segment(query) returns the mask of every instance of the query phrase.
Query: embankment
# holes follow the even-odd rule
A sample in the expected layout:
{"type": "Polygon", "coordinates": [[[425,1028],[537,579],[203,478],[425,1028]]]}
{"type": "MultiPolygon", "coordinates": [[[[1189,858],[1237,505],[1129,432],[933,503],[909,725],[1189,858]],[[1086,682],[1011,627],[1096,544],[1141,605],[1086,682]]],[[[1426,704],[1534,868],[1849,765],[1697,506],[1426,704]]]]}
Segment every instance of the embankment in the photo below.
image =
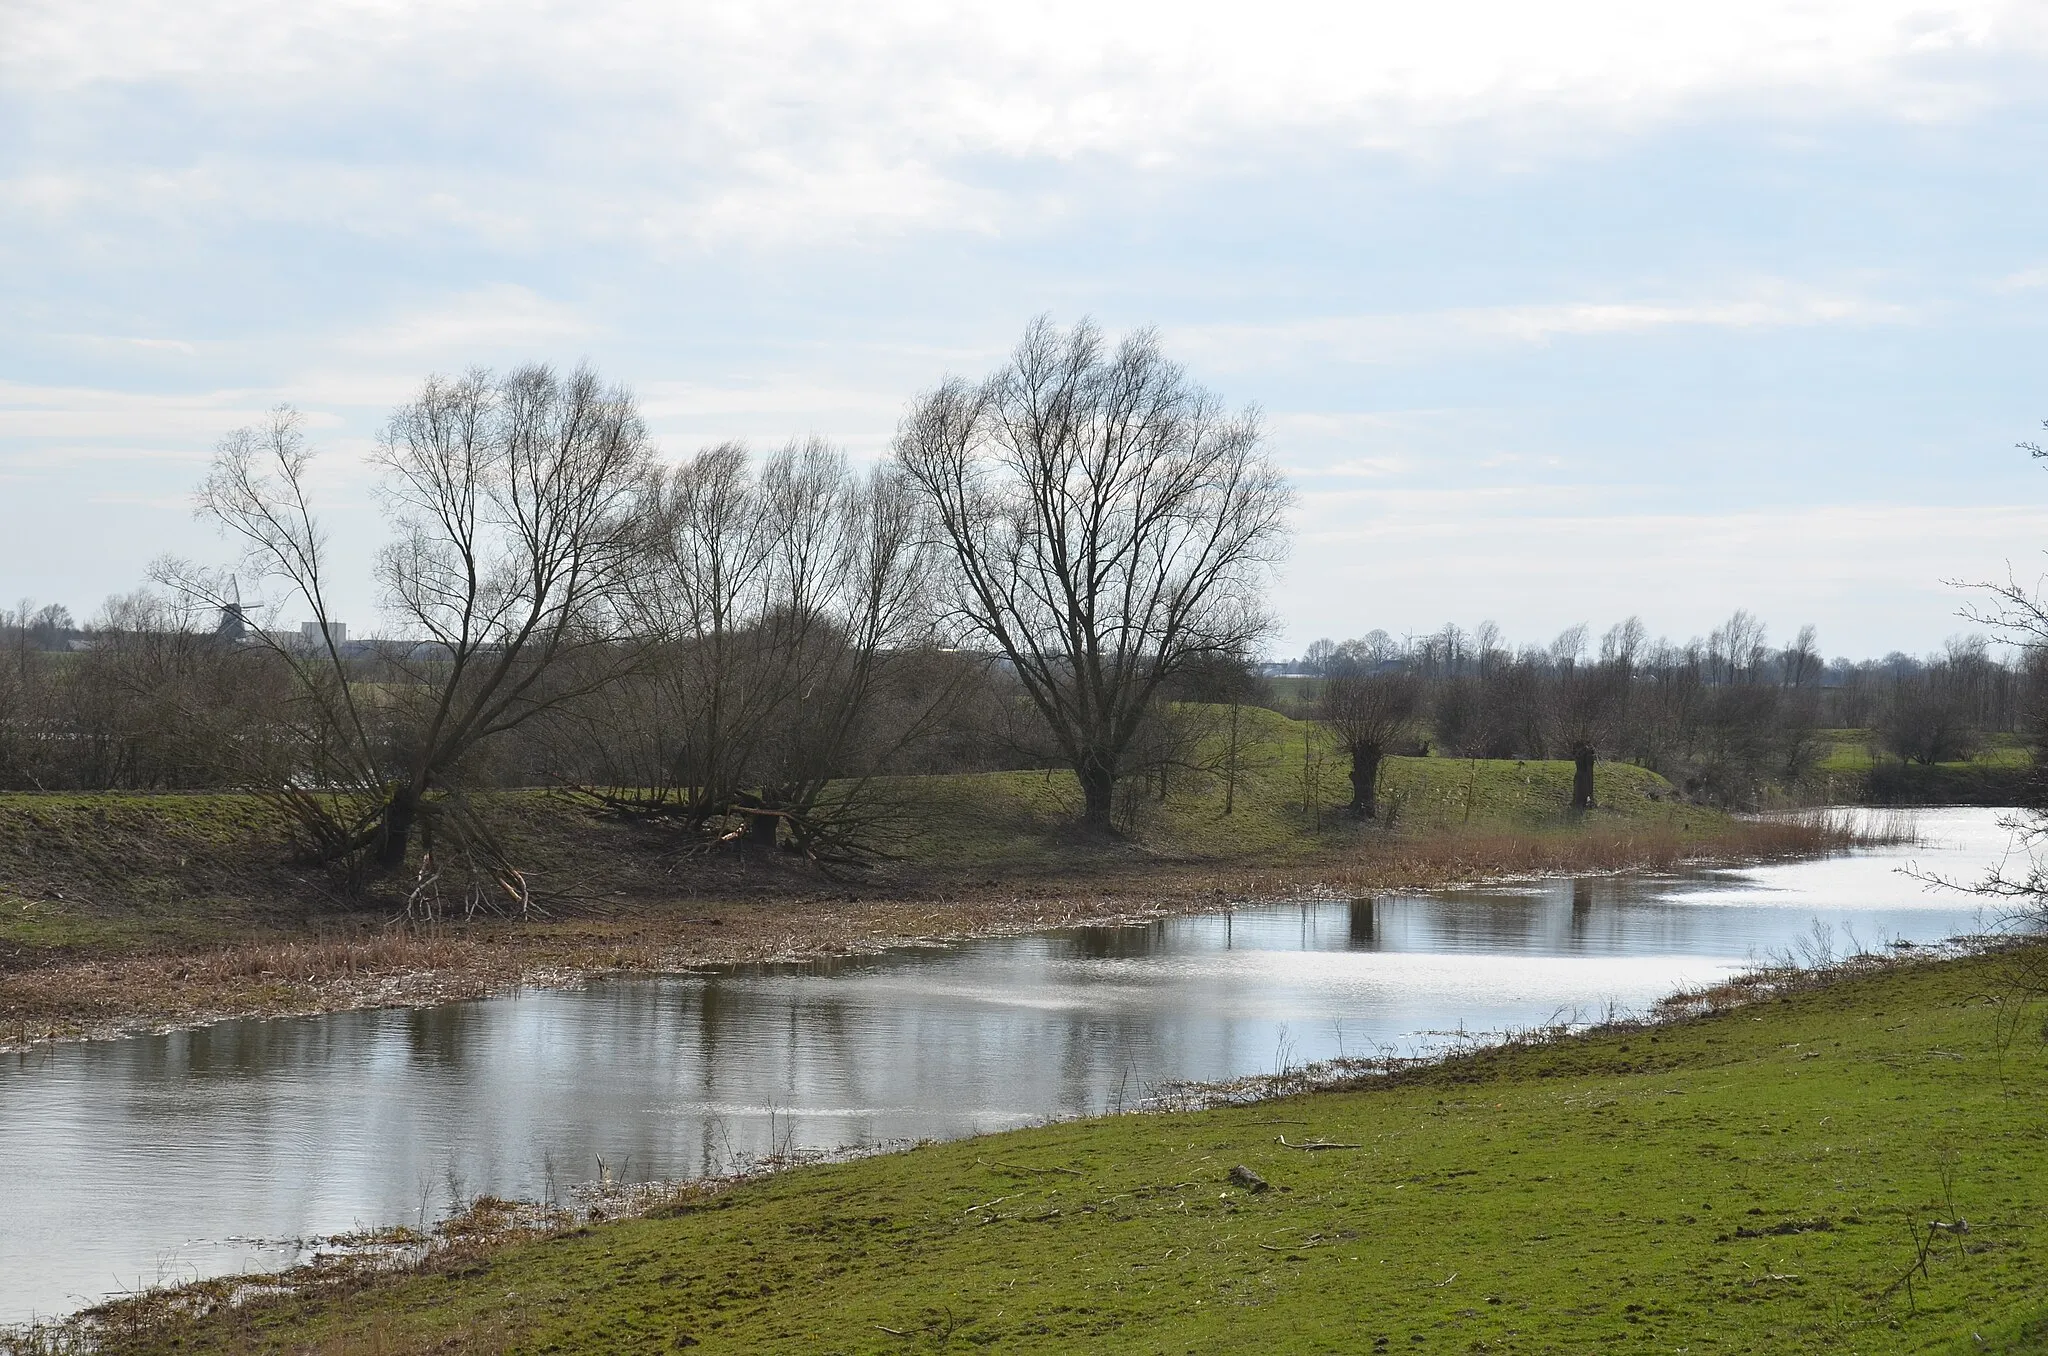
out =
{"type": "MultiPolygon", "coordinates": [[[[1537,807],[1509,814],[1483,802],[1473,822],[1416,815],[1394,829],[1335,822],[1276,844],[1255,834],[1236,844],[1237,817],[1213,814],[1199,836],[1190,810],[1173,829],[1201,841],[1197,852],[1163,832],[1108,845],[1061,841],[1058,827],[1029,828],[1040,808],[1000,782],[933,798],[928,841],[859,882],[831,881],[800,860],[686,856],[673,839],[542,794],[506,795],[497,809],[541,893],[543,913],[404,926],[391,899],[343,897],[321,873],[285,867],[281,835],[253,799],[233,796],[0,796],[0,1048],[241,1016],[432,1003],[601,973],[672,971],[700,965],[856,953],[927,940],[1146,918],[1223,906],[1234,900],[1376,893],[1503,877],[1663,868],[1687,860],[1744,860],[1829,850],[1847,844],[1847,826],[1820,818],[1747,822],[1644,794],[1577,821],[1548,810],[1538,778],[1565,780],[1569,765],[1511,765],[1491,770],[1502,792],[1537,807]]],[[[1638,769],[1615,769],[1614,781],[1657,785],[1638,769]]],[[[1044,787],[1046,777],[1004,776],[1044,787]]]]}
{"type": "Polygon", "coordinates": [[[1069,1123],[783,1174],[677,1204],[669,1216],[570,1228],[535,1242],[446,1248],[409,1275],[337,1282],[196,1319],[145,1306],[112,1315],[106,1349],[117,1353],[834,1351],[897,1352],[959,1345],[1010,1351],[2041,1351],[2048,1342],[2048,1054],[2040,1037],[2039,951],[2011,950],[1961,960],[1853,967],[1823,983],[1725,994],[1666,1024],[1512,1045],[1340,1090],[1233,1108],[1069,1123]]]}

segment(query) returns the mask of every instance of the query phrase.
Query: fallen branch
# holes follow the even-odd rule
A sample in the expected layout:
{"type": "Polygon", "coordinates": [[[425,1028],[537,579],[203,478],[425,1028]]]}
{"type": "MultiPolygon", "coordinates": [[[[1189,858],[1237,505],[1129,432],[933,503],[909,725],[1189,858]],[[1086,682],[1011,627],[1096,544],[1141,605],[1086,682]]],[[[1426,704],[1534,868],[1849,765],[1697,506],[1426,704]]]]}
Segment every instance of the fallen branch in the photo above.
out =
{"type": "Polygon", "coordinates": [[[976,1159],[977,1165],[994,1170],[1018,1171],[1039,1174],[1057,1173],[1078,1177],[1085,1175],[1078,1171],[1062,1167],[1034,1167],[1026,1165],[1009,1163],[991,1163],[982,1159],[976,1159]]]}

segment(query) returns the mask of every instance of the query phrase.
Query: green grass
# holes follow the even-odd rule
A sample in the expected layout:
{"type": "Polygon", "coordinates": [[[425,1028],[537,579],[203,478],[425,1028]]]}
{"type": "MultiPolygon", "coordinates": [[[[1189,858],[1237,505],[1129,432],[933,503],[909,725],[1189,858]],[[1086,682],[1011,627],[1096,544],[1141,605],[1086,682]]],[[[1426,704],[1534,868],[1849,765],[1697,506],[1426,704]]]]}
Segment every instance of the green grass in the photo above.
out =
{"type": "MultiPolygon", "coordinates": [[[[1208,709],[1212,730],[1203,746],[1160,787],[1135,778],[1127,789],[1128,837],[1110,845],[1084,839],[1074,831],[1081,796],[1070,772],[1020,772],[890,779],[882,787],[894,804],[892,830],[881,837],[897,878],[918,873],[974,877],[1082,871],[1144,859],[1277,865],[1341,851],[1387,831],[1389,820],[1362,827],[1348,818],[1348,761],[1319,727],[1260,708],[1241,708],[1238,774],[1227,814],[1221,708],[1208,709]]],[[[347,911],[320,872],[286,865],[286,825],[257,798],[229,793],[91,795],[0,793],[0,961],[67,949],[99,952],[209,943],[304,927],[347,911]]],[[[689,867],[677,870],[674,840],[600,821],[578,806],[540,791],[496,794],[497,823],[514,856],[542,889],[563,881],[601,899],[668,900],[697,888],[689,867]]],[[[1585,821],[1567,815],[1572,767],[1567,763],[1391,757],[1382,770],[1381,801],[1398,831],[1421,832],[1448,826],[1568,833],[1585,821]]],[[[1682,805],[1658,775],[1624,764],[1601,764],[1596,771],[1597,818],[1707,827],[1726,822],[1715,812],[1682,805]]]]}
{"type": "Polygon", "coordinates": [[[1818,783],[1833,797],[1883,804],[1942,804],[2011,805],[2024,799],[2033,765],[2032,755],[2021,736],[2007,733],[1991,735],[1973,758],[1926,765],[1907,763],[1879,750],[1872,731],[1843,729],[1820,731],[1824,751],[1815,768],[1818,783]]]}
{"type": "MultiPolygon", "coordinates": [[[[1172,774],[1164,801],[1138,781],[1131,783],[1130,818],[1135,840],[1151,851],[1183,858],[1277,860],[1319,852],[1354,841],[1361,830],[1343,812],[1350,799],[1348,759],[1319,727],[1261,708],[1241,708],[1238,776],[1229,814],[1220,736],[1211,736],[1195,759],[1205,770],[1172,774]]],[[[895,846],[911,860],[1009,868],[1048,867],[1073,860],[1077,845],[1071,828],[1081,806],[1078,784],[1070,773],[1032,771],[897,780],[890,788],[902,801],[901,820],[911,828],[895,846]]],[[[1531,830],[1561,829],[1569,824],[1572,766],[1569,762],[1392,757],[1382,764],[1380,798],[1397,827],[1416,829],[1460,825],[1531,830]]],[[[1716,812],[1680,805],[1670,784],[1655,773],[1628,764],[1604,763],[1596,767],[1595,798],[1601,814],[1659,822],[1720,822],[1716,812]]]]}
{"type": "Polygon", "coordinates": [[[2034,1018],[2015,1041],[2005,959],[1992,958],[1897,969],[1683,1024],[1489,1052],[1387,1086],[1204,1113],[1098,1119],[938,1146],[856,1163],[797,1171],[737,1189],[696,1213],[592,1227],[346,1297],[290,1299],[118,1347],[136,1352],[667,1351],[897,1352],[960,1348],[1012,1352],[1459,1351],[2039,1351],[2048,1302],[2048,1064],[2034,1018]],[[1908,1231],[1959,1214],[1970,1232],[1937,1242],[1909,1296],[1894,1285],[1918,1256],[1908,1231]],[[1273,1186],[1255,1195],[1227,1181],[1240,1163],[1273,1186]],[[1358,1146],[1308,1154],[1281,1146],[1278,1137],[1358,1146]]]}
{"type": "MultiPolygon", "coordinates": [[[[1875,732],[1867,730],[1837,729],[1817,732],[1825,750],[1816,765],[1817,772],[1847,775],[1864,774],[1881,765],[1898,765],[1897,756],[1878,750],[1875,732]]],[[[2031,753],[2020,736],[2007,733],[1989,735],[1984,745],[1973,757],[1933,765],[1938,767],[2024,770],[2032,765],[2031,753]]]]}
{"type": "Polygon", "coordinates": [[[279,866],[282,827],[270,810],[252,797],[230,794],[0,793],[0,954],[13,950],[134,948],[167,942],[199,942],[246,935],[250,926],[280,926],[302,911],[284,903],[301,881],[279,866]]]}

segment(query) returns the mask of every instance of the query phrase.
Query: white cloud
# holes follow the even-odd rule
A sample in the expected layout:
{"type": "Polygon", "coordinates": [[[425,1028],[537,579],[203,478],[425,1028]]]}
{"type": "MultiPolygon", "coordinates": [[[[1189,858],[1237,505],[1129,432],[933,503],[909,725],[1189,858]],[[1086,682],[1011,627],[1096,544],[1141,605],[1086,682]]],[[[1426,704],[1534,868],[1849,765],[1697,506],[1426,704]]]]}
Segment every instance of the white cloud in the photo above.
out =
{"type": "Polygon", "coordinates": [[[255,391],[237,390],[163,394],[60,386],[38,386],[0,381],[0,438],[43,439],[111,439],[132,440],[155,437],[183,442],[195,434],[219,435],[229,427],[257,419],[268,406],[255,391]]]}
{"type": "Polygon", "coordinates": [[[339,348],[350,355],[392,355],[412,370],[422,362],[477,361],[476,355],[507,352],[528,352],[593,337],[598,327],[574,308],[546,299],[528,288],[510,284],[494,284],[413,309],[371,329],[341,338],[339,348]]]}
{"type": "Polygon", "coordinates": [[[1489,617],[1511,624],[1515,640],[1538,640],[1580,620],[1603,624],[1634,614],[1676,639],[1705,632],[1737,607],[1763,608],[1780,632],[1819,621],[1828,653],[1875,654],[1894,648],[1931,648],[1963,626],[1956,614],[1970,595],[1945,581],[2004,578],[2009,565],[2024,580],[2048,571],[2048,509],[2004,505],[1871,503],[1713,513],[1591,512],[1584,492],[1493,489],[1475,492],[1433,491],[1401,495],[1305,494],[1300,516],[1301,534],[1280,601],[1290,624],[1286,645],[1296,651],[1314,637],[1361,634],[1372,627],[1421,633],[1453,620],[1468,626],[1489,617]]]}
{"type": "Polygon", "coordinates": [[[15,1],[0,58],[0,85],[31,106],[58,111],[5,193],[20,209],[62,214],[90,201],[164,212],[229,209],[398,230],[408,222],[449,221],[500,239],[532,231],[757,240],[916,225],[989,232],[1009,218],[974,181],[990,158],[1062,161],[1085,157],[1189,173],[1303,144],[1432,154],[1481,125],[1500,149],[1575,151],[1590,140],[1637,134],[1706,101],[1774,110],[1854,108],[1886,117],[1939,118],[2012,97],[2029,79],[1984,59],[2044,54],[2048,30],[2039,7],[2005,0],[1958,0],[1937,11],[1916,0],[1750,0],[1650,5],[1614,0],[1279,3],[1047,0],[1039,4],[761,0],[742,6],[619,0],[397,4],[376,0],[15,1]],[[152,136],[125,136],[147,118],[152,136]]]}
{"type": "Polygon", "coordinates": [[[1677,328],[1756,330],[1800,326],[1907,324],[1918,318],[1914,308],[1859,296],[1828,293],[1770,278],[1733,286],[1726,295],[1694,298],[1523,304],[1413,312],[1302,318],[1267,324],[1253,322],[1171,327],[1168,336],[1175,349],[1200,356],[1204,367],[1252,368],[1297,361],[1308,353],[1352,363],[1384,363],[1436,357],[1477,348],[1540,344],[1563,338],[1625,334],[1677,328]]]}

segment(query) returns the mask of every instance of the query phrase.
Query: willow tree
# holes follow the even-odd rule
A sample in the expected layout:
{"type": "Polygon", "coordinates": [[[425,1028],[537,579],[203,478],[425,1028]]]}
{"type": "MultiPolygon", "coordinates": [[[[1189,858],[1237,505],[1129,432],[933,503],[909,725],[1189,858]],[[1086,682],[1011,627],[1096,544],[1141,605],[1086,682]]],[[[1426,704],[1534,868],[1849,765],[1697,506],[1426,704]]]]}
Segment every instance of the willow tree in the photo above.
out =
{"type": "Polygon", "coordinates": [[[891,689],[930,653],[929,552],[915,498],[892,467],[856,472],[838,449],[813,437],[756,463],[738,443],[714,446],[679,464],[653,484],[643,568],[628,591],[638,632],[651,644],[639,676],[597,709],[607,728],[590,731],[589,743],[609,783],[584,787],[604,804],[630,815],[668,819],[760,848],[785,841],[822,861],[862,858],[861,830],[875,808],[868,779],[943,703],[935,699],[885,733],[877,711],[891,689]]]}
{"type": "Polygon", "coordinates": [[[294,811],[318,858],[382,872],[399,870],[418,836],[431,873],[437,834],[523,902],[525,886],[467,800],[465,771],[497,738],[615,678],[628,653],[620,641],[618,598],[645,534],[641,506],[648,484],[649,443],[631,396],[582,368],[565,378],[545,366],[527,366],[500,377],[478,370],[457,379],[429,378],[415,399],[392,414],[373,458],[391,534],[376,571],[397,638],[370,646],[344,644],[335,621],[328,545],[309,493],[312,456],[296,412],[282,407],[265,427],[240,429],[223,440],[199,496],[200,508],[244,544],[243,572],[276,585],[271,614],[299,611],[314,620],[301,634],[257,626],[254,637],[287,661],[297,688],[291,723],[299,757],[291,777],[264,788],[294,811]]]}
{"type": "Polygon", "coordinates": [[[978,382],[952,376],[914,402],[894,440],[897,463],[921,495],[952,564],[952,612],[970,638],[1001,652],[1080,782],[1085,826],[1110,831],[1115,791],[1149,707],[1167,680],[1200,658],[1247,653],[1265,628],[1264,589],[1287,543],[1288,487],[1263,452],[1256,411],[1231,412],[1161,352],[1155,333],[1140,330],[1112,346],[1089,321],[1063,332],[1043,317],[1033,323],[1007,363],[978,382]]]}
{"type": "Polygon", "coordinates": [[[1382,761],[1392,750],[1413,737],[1423,710],[1423,687],[1417,675],[1404,670],[1376,670],[1339,661],[1337,670],[1324,680],[1316,708],[1317,719],[1334,735],[1350,757],[1350,779],[1353,790],[1350,812],[1359,819],[1377,818],[1376,792],[1382,761]]]}

